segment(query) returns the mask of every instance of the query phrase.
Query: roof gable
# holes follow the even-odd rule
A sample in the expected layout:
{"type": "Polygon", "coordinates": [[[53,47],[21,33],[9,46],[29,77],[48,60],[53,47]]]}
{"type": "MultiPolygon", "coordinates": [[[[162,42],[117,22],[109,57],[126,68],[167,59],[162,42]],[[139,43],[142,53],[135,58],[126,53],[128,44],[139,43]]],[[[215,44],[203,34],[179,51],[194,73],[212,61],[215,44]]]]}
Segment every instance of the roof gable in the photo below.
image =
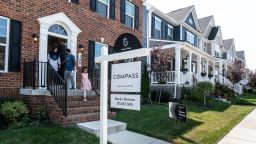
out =
{"type": "Polygon", "coordinates": [[[201,18],[198,20],[201,32],[205,37],[209,37],[208,36],[211,30],[211,28],[215,26],[214,17],[212,16],[206,16],[208,17],[201,18]]]}
{"type": "Polygon", "coordinates": [[[185,23],[186,23],[192,27],[192,28],[197,29],[196,26],[195,21],[193,17],[193,15],[194,14],[190,13],[185,21],[185,23]]]}
{"type": "Polygon", "coordinates": [[[200,28],[197,16],[194,5],[191,6],[183,8],[167,13],[167,15],[175,20],[180,23],[185,23],[187,24],[194,29],[198,31],[200,31],[200,28]]]}

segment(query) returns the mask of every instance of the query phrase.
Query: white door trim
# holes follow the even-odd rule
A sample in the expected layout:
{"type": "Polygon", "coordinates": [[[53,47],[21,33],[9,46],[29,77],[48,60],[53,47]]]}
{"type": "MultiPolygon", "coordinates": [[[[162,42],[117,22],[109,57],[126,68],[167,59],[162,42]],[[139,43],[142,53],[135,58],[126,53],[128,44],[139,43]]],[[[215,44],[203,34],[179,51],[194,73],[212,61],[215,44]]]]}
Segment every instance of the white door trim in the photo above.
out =
{"type": "MultiPolygon", "coordinates": [[[[67,49],[68,47],[71,51],[71,52],[75,57],[76,59],[77,53],[77,38],[78,34],[82,31],[62,12],[61,11],[60,13],[58,13],[40,18],[37,19],[40,25],[39,44],[39,61],[43,62],[47,62],[47,53],[48,39],[48,35],[53,35],[52,33],[48,32],[49,27],[54,24],[58,24],[62,26],[66,31],[68,35],[69,36],[65,37],[67,40],[67,49]]],[[[43,81],[39,79],[39,82],[43,81]]],[[[76,81],[76,77],[75,75],[75,79],[76,81]]],[[[60,37],[59,34],[58,37],[60,37]]],[[[40,75],[39,78],[41,77],[40,75]]]]}

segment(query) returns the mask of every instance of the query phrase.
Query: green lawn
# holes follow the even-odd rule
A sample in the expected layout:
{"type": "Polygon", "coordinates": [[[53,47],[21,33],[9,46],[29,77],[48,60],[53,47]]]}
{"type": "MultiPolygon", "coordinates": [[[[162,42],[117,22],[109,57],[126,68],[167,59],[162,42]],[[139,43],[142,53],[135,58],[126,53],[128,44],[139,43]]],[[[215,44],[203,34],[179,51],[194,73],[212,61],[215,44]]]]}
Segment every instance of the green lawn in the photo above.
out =
{"type": "Polygon", "coordinates": [[[244,95],[237,97],[233,98],[232,101],[234,103],[240,105],[252,105],[256,106],[256,94],[252,94],[248,93],[248,94],[245,93],[244,95]]]}
{"type": "Polygon", "coordinates": [[[95,136],[87,133],[77,128],[73,127],[66,127],[66,128],[51,124],[43,124],[41,125],[37,125],[29,126],[25,128],[19,129],[5,130],[1,130],[0,133],[0,144],[97,144],[99,143],[99,139],[95,136]]]}
{"type": "Polygon", "coordinates": [[[168,104],[156,105],[158,104],[148,105],[143,105],[141,111],[134,111],[126,110],[120,111],[115,119],[120,121],[127,122],[129,130],[144,134],[164,140],[175,143],[197,143],[201,144],[216,143],[238,123],[250,112],[251,112],[254,107],[250,106],[230,105],[225,103],[214,101],[210,101],[210,105],[206,108],[195,104],[190,102],[184,102],[182,103],[188,106],[188,119],[187,123],[180,122],[179,130],[175,128],[175,120],[168,117],[168,104]]]}

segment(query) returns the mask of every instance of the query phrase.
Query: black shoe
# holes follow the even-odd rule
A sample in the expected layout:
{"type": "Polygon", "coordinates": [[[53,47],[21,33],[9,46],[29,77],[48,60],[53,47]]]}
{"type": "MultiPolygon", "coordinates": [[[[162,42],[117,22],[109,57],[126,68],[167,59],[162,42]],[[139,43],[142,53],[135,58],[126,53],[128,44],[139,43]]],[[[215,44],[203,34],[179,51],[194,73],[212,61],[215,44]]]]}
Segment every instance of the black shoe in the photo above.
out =
{"type": "Polygon", "coordinates": [[[73,87],[69,90],[75,90],[75,88],[73,87]]]}

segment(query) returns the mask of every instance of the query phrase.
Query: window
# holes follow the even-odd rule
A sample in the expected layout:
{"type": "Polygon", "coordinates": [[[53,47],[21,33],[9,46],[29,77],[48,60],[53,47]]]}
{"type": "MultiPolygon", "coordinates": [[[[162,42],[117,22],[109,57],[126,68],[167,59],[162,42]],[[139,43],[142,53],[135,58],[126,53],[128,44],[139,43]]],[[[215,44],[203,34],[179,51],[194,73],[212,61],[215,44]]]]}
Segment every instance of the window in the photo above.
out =
{"type": "Polygon", "coordinates": [[[191,33],[187,31],[187,35],[186,39],[187,37],[187,42],[188,42],[193,45],[195,45],[195,36],[191,33]]]}
{"type": "Polygon", "coordinates": [[[105,44],[100,43],[96,42],[95,42],[95,57],[97,57],[101,56],[101,49],[104,47],[109,47],[105,44]]]}
{"type": "Polygon", "coordinates": [[[168,34],[168,39],[171,40],[173,39],[173,27],[170,25],[168,25],[167,36],[168,34]]]}
{"type": "Polygon", "coordinates": [[[8,51],[9,35],[9,19],[4,17],[1,17],[0,15],[0,71],[7,71],[8,59],[8,51]]]}
{"type": "Polygon", "coordinates": [[[155,30],[154,35],[155,33],[155,38],[156,38],[160,39],[161,37],[161,20],[159,18],[155,17],[155,30]]]}
{"type": "Polygon", "coordinates": [[[193,24],[193,22],[192,18],[189,18],[189,23],[192,24],[193,24]]]}
{"type": "Polygon", "coordinates": [[[215,57],[220,57],[220,46],[216,44],[215,45],[215,57]]]}
{"type": "Polygon", "coordinates": [[[96,5],[97,9],[98,10],[96,10],[99,15],[103,16],[108,18],[109,16],[109,9],[110,3],[109,5],[109,0],[97,0],[97,7],[96,5]]]}
{"type": "Polygon", "coordinates": [[[67,33],[65,29],[61,26],[57,24],[53,24],[55,25],[50,26],[48,30],[50,32],[61,35],[66,36],[67,36],[67,33]]]}
{"type": "Polygon", "coordinates": [[[130,28],[134,28],[134,21],[135,17],[134,19],[135,15],[135,5],[130,2],[129,2],[126,0],[125,3],[125,25],[126,25],[130,28]]]}

